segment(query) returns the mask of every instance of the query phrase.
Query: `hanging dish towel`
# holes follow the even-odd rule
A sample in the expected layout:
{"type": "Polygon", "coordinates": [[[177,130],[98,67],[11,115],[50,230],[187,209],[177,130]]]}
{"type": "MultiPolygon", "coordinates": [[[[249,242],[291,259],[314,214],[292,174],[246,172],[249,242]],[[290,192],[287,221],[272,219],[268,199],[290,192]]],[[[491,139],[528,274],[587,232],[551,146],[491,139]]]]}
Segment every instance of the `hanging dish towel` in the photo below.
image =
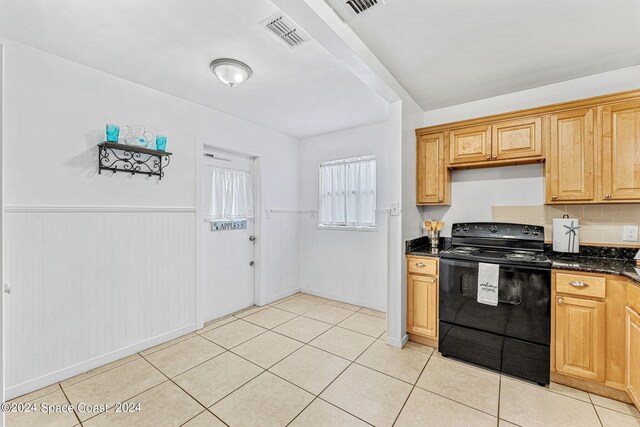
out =
{"type": "Polygon", "coordinates": [[[479,263],[478,279],[477,302],[483,304],[494,306],[498,306],[498,292],[499,270],[499,265],[495,264],[479,263]]]}

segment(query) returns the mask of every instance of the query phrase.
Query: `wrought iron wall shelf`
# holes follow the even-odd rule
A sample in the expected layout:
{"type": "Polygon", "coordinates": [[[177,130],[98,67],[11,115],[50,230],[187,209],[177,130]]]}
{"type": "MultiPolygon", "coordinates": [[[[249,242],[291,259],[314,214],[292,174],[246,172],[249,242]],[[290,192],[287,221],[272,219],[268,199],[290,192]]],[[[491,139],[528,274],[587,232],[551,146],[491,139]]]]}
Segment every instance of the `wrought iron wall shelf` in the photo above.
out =
{"type": "Polygon", "coordinates": [[[119,171],[134,174],[142,174],[150,176],[158,176],[160,181],[164,175],[164,170],[169,164],[172,153],[110,142],[103,142],[98,144],[99,154],[98,160],[99,174],[104,170],[112,171],[115,173],[119,171]]]}

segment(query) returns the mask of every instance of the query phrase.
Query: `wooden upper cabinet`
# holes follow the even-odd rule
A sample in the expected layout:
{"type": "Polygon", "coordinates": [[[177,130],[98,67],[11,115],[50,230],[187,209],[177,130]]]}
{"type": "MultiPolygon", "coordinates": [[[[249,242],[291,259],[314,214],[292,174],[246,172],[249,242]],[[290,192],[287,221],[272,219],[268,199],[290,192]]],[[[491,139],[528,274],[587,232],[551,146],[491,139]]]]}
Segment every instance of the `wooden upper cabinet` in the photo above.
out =
{"type": "Polygon", "coordinates": [[[446,139],[445,133],[437,133],[419,136],[417,143],[417,163],[416,186],[416,203],[419,205],[445,205],[449,203],[450,187],[449,183],[450,171],[446,168],[444,156],[445,155],[446,139]]]}
{"type": "Polygon", "coordinates": [[[604,201],[640,201],[640,101],[635,101],[610,105],[603,107],[602,136],[602,192],[600,199],[604,201]]]}
{"type": "Polygon", "coordinates": [[[557,296],[555,311],[555,357],[556,371],[565,374],[581,378],[603,382],[605,378],[605,351],[606,347],[605,326],[605,303],[586,299],[582,299],[563,296],[557,296]]]}
{"type": "Polygon", "coordinates": [[[450,153],[449,164],[453,165],[465,163],[481,162],[485,162],[491,159],[491,126],[480,126],[458,129],[450,132],[450,153]]]}
{"type": "Polygon", "coordinates": [[[549,144],[546,161],[546,203],[574,202],[587,202],[595,199],[594,176],[594,109],[590,108],[553,114],[550,117],[550,127],[549,144]]]}
{"type": "Polygon", "coordinates": [[[542,156],[543,151],[542,144],[542,119],[539,117],[528,117],[526,118],[501,122],[492,125],[492,160],[499,160],[522,159],[542,156]]]}
{"type": "Polygon", "coordinates": [[[640,315],[630,307],[626,307],[626,358],[627,362],[626,377],[626,389],[628,394],[638,408],[640,408],[640,315]]]}

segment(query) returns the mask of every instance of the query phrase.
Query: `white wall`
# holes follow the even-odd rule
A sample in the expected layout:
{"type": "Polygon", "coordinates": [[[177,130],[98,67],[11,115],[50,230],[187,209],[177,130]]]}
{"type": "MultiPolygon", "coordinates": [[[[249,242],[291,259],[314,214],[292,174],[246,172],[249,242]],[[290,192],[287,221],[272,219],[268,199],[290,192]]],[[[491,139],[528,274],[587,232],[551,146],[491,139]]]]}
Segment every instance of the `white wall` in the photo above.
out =
{"type": "MultiPolygon", "coordinates": [[[[195,328],[196,226],[196,147],[202,143],[258,156],[262,175],[262,203],[265,208],[298,209],[298,144],[293,138],[8,40],[0,40],[6,46],[5,114],[3,156],[5,180],[6,279],[14,289],[7,299],[6,334],[7,397],[24,393],[139,350],[195,328]],[[175,153],[162,181],[141,176],[96,174],[96,143],[101,141],[105,122],[146,124],[152,130],[168,135],[168,150],[175,153]]],[[[282,263],[278,252],[270,250],[274,242],[285,248],[297,246],[297,235],[279,235],[266,217],[260,224],[264,234],[258,245],[262,256],[259,274],[264,298],[296,284],[289,270],[297,261],[282,263]]]]}
{"type": "MultiPolygon", "coordinates": [[[[412,238],[424,234],[419,219],[438,219],[447,222],[442,236],[449,236],[452,223],[458,221],[491,221],[491,206],[543,205],[544,201],[543,165],[509,167],[454,171],[452,186],[452,205],[448,207],[439,207],[407,208],[420,213],[420,218],[405,224],[406,238],[412,238]]],[[[569,101],[640,88],[640,65],[523,91],[425,112],[423,126],[429,126],[562,102],[569,101]]],[[[407,167],[404,172],[407,184],[415,178],[415,170],[410,171],[407,167]]],[[[411,188],[415,193],[415,180],[411,188]]]]}
{"type": "Polygon", "coordinates": [[[300,141],[300,198],[303,211],[318,210],[318,169],[321,162],[375,154],[377,171],[377,200],[376,231],[321,230],[317,226],[317,217],[306,211],[300,214],[300,285],[305,291],[339,300],[386,311],[387,303],[388,211],[390,202],[389,179],[389,154],[391,135],[390,121],[317,136],[300,141]]]}

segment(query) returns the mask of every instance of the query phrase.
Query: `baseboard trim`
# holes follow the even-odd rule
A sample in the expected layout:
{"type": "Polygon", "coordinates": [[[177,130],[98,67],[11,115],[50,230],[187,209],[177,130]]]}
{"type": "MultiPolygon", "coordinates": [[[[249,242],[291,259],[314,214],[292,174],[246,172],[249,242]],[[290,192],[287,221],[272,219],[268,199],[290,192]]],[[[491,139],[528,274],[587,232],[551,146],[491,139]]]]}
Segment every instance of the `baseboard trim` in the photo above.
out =
{"type": "Polygon", "coordinates": [[[269,303],[271,303],[290,296],[295,294],[301,292],[301,288],[295,288],[297,289],[290,290],[280,294],[265,299],[265,303],[261,305],[271,304],[269,303]]]}
{"type": "Polygon", "coordinates": [[[25,205],[4,205],[4,212],[10,213],[19,212],[27,213],[32,212],[67,213],[196,213],[196,207],[176,207],[154,206],[65,206],[43,205],[39,206],[25,205]]]}
{"type": "Polygon", "coordinates": [[[386,339],[387,344],[393,347],[398,348],[400,349],[404,347],[404,346],[408,340],[407,334],[400,339],[394,338],[387,336],[387,341],[386,339]]]}
{"type": "Polygon", "coordinates": [[[175,330],[126,347],[71,366],[42,376],[14,386],[8,387],[5,391],[6,400],[12,399],[83,373],[88,371],[150,348],[191,332],[195,331],[195,323],[175,330]]]}
{"type": "Polygon", "coordinates": [[[387,313],[386,312],[386,306],[382,307],[375,304],[370,303],[366,301],[348,298],[319,291],[308,289],[303,288],[299,291],[309,294],[350,304],[356,305],[367,308],[387,313]]]}

